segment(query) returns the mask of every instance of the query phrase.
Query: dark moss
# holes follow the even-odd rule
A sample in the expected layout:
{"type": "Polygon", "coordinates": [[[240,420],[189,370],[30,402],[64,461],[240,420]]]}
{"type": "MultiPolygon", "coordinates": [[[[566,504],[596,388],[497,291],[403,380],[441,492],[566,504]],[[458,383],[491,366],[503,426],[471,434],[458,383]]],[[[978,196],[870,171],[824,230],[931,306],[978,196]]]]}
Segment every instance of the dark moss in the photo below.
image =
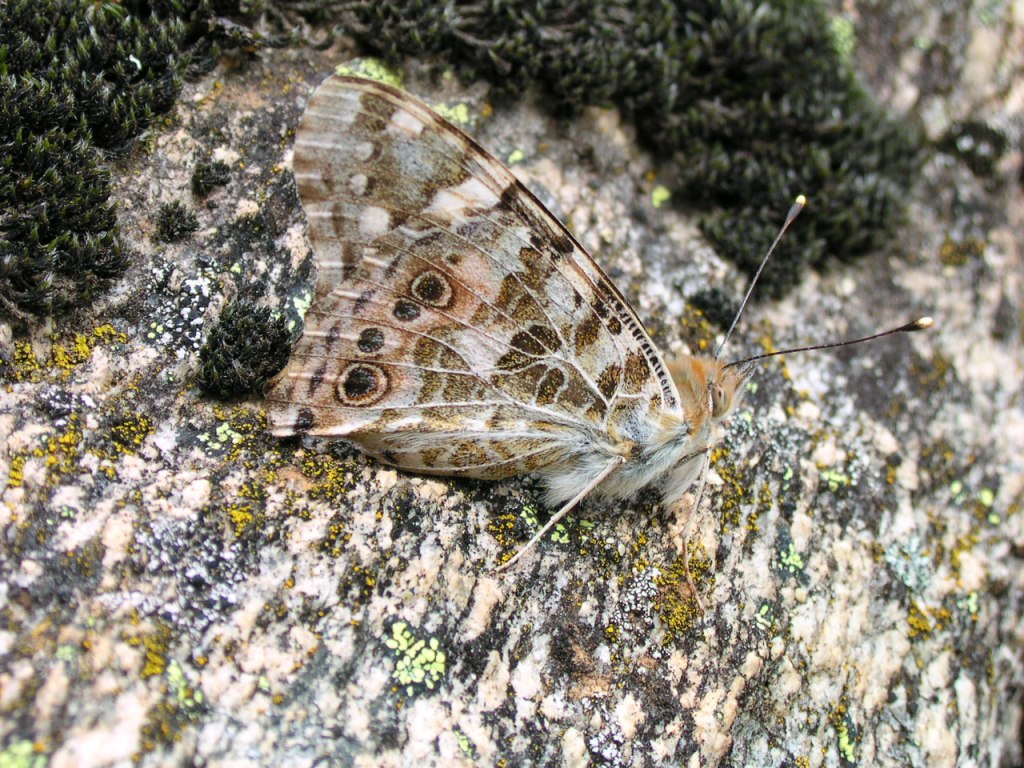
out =
{"type": "Polygon", "coordinates": [[[226,185],[230,179],[230,167],[222,161],[205,160],[198,163],[193,171],[190,184],[193,194],[198,198],[206,198],[215,187],[226,185]]]}
{"type": "Polygon", "coordinates": [[[197,215],[180,201],[174,201],[161,206],[158,213],[156,225],[156,239],[163,242],[170,243],[181,241],[197,230],[198,224],[197,215]]]}
{"type": "Polygon", "coordinates": [[[938,142],[938,148],[943,152],[954,155],[962,159],[975,175],[982,177],[992,176],[1000,159],[1004,156],[1009,144],[1007,136],[996,128],[979,121],[967,121],[954,124],[938,142]]]}
{"type": "Polygon", "coordinates": [[[919,138],[906,126],[894,121],[864,95],[845,60],[837,52],[823,6],[806,0],[700,2],[560,0],[544,3],[514,0],[486,5],[427,3],[417,0],[324,0],[318,3],[282,2],[279,6],[318,22],[334,22],[395,63],[410,55],[431,54],[458,68],[467,78],[490,78],[501,91],[514,93],[539,82],[554,95],[549,101],[557,112],[572,113],[590,104],[617,105],[635,121],[640,139],[660,155],[665,178],[676,179],[673,198],[707,209],[704,230],[722,253],[750,272],[772,238],[788,205],[797,194],[807,194],[812,202],[766,274],[764,294],[778,294],[797,281],[806,266],[819,264],[829,257],[852,260],[888,242],[903,217],[905,200],[920,163],[919,138]]]}
{"type": "Polygon", "coordinates": [[[729,296],[722,290],[716,287],[699,291],[689,298],[690,305],[702,313],[709,323],[723,330],[727,329],[735,316],[739,306],[737,301],[729,296]]]}
{"type": "Polygon", "coordinates": [[[109,202],[109,176],[98,151],[90,144],[88,129],[74,117],[74,102],[69,92],[31,76],[16,77],[0,74],[0,309],[11,318],[58,313],[80,303],[89,302],[123,271],[126,264],[126,252],[116,233],[114,208],[109,202]]]}
{"type": "Polygon", "coordinates": [[[180,87],[180,72],[187,59],[180,53],[185,28],[181,20],[168,13],[161,15],[144,3],[93,2],[88,0],[12,0],[0,6],[0,307],[5,315],[18,319],[59,313],[90,302],[124,271],[128,259],[117,233],[108,177],[99,148],[115,149],[149,126],[158,114],[171,107],[180,87]]]}
{"type": "Polygon", "coordinates": [[[181,84],[180,74],[185,62],[180,55],[186,26],[175,16],[155,14],[143,3],[91,2],[87,0],[14,0],[6,5],[4,23],[0,27],[0,73],[19,76],[32,75],[73,95],[77,113],[90,127],[94,141],[102,147],[116,148],[145,128],[173,104],[181,84]]]}
{"type": "Polygon", "coordinates": [[[282,369],[290,353],[290,336],[283,318],[274,316],[270,309],[245,299],[227,304],[200,352],[200,366],[196,381],[205,392],[218,397],[229,398],[260,392],[272,376],[282,369]]]}

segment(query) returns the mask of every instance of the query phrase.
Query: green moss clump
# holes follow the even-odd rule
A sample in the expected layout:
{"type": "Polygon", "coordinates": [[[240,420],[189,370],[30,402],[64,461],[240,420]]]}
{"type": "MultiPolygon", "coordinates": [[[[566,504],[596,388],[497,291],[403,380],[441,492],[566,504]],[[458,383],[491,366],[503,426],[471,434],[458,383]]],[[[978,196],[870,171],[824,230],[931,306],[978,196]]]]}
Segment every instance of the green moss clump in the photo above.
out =
{"type": "Polygon", "coordinates": [[[156,239],[163,242],[170,243],[181,241],[197,230],[198,224],[196,214],[179,201],[174,201],[160,207],[157,218],[156,227],[156,239]]]}
{"type": "Polygon", "coordinates": [[[260,392],[270,378],[284,367],[290,352],[290,335],[284,318],[273,314],[270,309],[245,299],[234,301],[226,306],[199,353],[200,361],[197,382],[201,389],[214,396],[227,398],[260,392]]]}
{"type": "Polygon", "coordinates": [[[99,2],[88,0],[11,0],[0,7],[0,310],[14,320],[56,314],[90,302],[123,272],[127,262],[125,249],[118,237],[108,174],[97,146],[112,151],[149,126],[176,99],[187,58],[180,53],[185,41],[185,25],[166,8],[163,15],[141,2],[99,2]]]}
{"type": "Polygon", "coordinates": [[[534,83],[544,83],[558,111],[570,114],[592,104],[618,106],[636,123],[639,138],[660,156],[663,178],[673,180],[672,198],[707,210],[702,228],[721,253],[750,273],[773,237],[791,200],[805,193],[812,203],[777,252],[779,263],[765,273],[761,295],[778,295],[798,280],[805,267],[834,256],[849,261],[887,243],[902,220],[907,193],[920,163],[919,137],[906,126],[889,118],[860,88],[844,54],[850,43],[838,40],[823,5],[812,0],[624,1],[557,0],[546,4],[515,0],[487,5],[424,3],[419,0],[322,0],[313,13],[305,2],[283,4],[313,21],[332,20],[395,63],[408,55],[432,54],[455,66],[467,79],[488,78],[504,91],[515,93],[534,83]]]}

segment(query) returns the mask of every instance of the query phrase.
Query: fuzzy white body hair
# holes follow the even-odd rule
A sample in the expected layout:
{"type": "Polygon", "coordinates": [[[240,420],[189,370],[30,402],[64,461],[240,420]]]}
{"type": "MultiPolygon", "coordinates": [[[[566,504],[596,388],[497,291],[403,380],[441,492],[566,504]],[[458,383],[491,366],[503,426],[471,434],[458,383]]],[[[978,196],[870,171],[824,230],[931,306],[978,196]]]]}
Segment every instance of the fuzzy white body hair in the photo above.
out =
{"type": "Polygon", "coordinates": [[[539,473],[546,487],[546,502],[553,506],[562,504],[586,490],[611,462],[622,461],[621,466],[615,469],[592,491],[592,495],[625,500],[649,485],[659,485],[665,505],[671,506],[680,500],[698,478],[707,449],[716,442],[721,427],[740,398],[740,390],[746,374],[731,369],[711,358],[688,356],[669,365],[674,381],[684,399],[679,409],[648,417],[645,424],[631,430],[634,439],[612,443],[606,437],[580,432],[567,433],[566,453],[574,458],[551,465],[539,473]]]}

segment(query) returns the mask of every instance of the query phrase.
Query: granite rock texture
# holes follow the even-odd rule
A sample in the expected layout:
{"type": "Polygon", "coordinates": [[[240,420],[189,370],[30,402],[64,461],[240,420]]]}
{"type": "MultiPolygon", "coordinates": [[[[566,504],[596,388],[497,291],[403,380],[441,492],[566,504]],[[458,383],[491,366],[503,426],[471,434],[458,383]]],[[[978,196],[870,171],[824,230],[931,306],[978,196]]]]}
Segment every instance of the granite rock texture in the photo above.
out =
{"type": "MultiPolygon", "coordinates": [[[[0,758],[25,766],[200,765],[790,765],[1020,765],[1024,562],[1024,377],[1021,146],[1020,10],[1006,7],[990,22],[931,8],[887,18],[849,6],[869,86],[943,148],[928,161],[903,239],[863,262],[809,275],[785,301],[753,305],[742,321],[731,355],[854,335],[929,314],[936,330],[851,351],[794,357],[762,366],[718,451],[692,540],[694,575],[708,612],[699,614],[682,574],[683,525],[647,494],[626,505],[588,503],[510,574],[493,575],[495,562],[527,538],[546,511],[529,479],[491,484],[407,476],[379,466],[341,443],[269,438],[260,398],[218,403],[194,386],[198,349],[222,307],[234,297],[256,298],[297,322],[311,293],[311,259],[287,163],[291,136],[311,87],[353,51],[268,50],[188,84],[169,124],[115,170],[119,215],[136,257],[131,273],[88,314],[1,338],[8,365],[0,398],[0,531],[0,758]],[[971,171],[972,124],[998,128],[1010,145],[986,177],[971,171]],[[170,244],[158,236],[159,211],[177,202],[195,212],[197,230],[170,244]],[[212,160],[230,167],[228,182],[200,200],[189,191],[195,165],[212,160]]],[[[591,110],[573,124],[559,123],[528,102],[490,111],[485,88],[410,77],[407,87],[430,101],[465,105],[477,138],[497,156],[522,155],[514,170],[570,227],[627,294],[666,350],[708,344],[715,333],[685,302],[709,286],[740,296],[743,281],[702,242],[691,215],[652,203],[658,172],[613,111],[591,110]]]]}

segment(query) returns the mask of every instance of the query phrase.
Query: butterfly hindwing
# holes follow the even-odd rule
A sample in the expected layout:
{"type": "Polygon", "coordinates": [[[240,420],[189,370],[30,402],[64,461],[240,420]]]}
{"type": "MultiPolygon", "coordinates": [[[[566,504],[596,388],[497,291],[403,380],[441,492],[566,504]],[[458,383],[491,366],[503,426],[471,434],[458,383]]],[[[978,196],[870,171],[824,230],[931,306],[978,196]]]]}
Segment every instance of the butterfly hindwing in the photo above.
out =
{"type": "Polygon", "coordinates": [[[420,102],[391,87],[355,78],[331,77],[316,90],[296,134],[293,167],[319,270],[316,297],[291,361],[267,395],[274,434],[304,433],[351,438],[371,453],[409,470],[494,478],[531,470],[564,458],[594,441],[615,442],[653,408],[675,408],[678,396],[646,332],[613,285],[567,231],[498,161],[420,102]]]}

